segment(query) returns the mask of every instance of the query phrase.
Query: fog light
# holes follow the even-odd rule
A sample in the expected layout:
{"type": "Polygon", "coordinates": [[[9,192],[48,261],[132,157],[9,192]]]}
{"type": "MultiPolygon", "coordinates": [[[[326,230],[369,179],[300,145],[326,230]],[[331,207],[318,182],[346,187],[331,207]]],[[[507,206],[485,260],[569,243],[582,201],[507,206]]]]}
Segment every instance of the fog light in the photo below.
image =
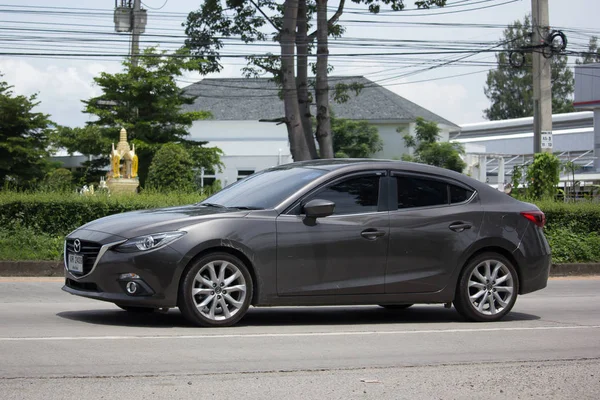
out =
{"type": "Polygon", "coordinates": [[[126,273],[120,275],[119,280],[135,279],[139,279],[140,278],[139,275],[138,275],[134,273],[126,273]]]}
{"type": "Polygon", "coordinates": [[[135,282],[128,282],[126,286],[126,289],[129,294],[135,294],[138,288],[138,284],[135,282]]]}

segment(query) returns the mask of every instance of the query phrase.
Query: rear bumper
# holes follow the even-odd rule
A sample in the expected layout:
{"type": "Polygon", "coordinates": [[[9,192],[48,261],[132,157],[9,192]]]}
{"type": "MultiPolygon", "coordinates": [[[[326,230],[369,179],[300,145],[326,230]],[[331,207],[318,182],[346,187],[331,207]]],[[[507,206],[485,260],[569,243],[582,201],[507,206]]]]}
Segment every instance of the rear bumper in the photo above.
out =
{"type": "Polygon", "coordinates": [[[542,229],[530,224],[521,242],[514,253],[519,269],[519,278],[520,283],[519,294],[527,294],[545,288],[549,277],[551,265],[551,251],[542,229]]]}

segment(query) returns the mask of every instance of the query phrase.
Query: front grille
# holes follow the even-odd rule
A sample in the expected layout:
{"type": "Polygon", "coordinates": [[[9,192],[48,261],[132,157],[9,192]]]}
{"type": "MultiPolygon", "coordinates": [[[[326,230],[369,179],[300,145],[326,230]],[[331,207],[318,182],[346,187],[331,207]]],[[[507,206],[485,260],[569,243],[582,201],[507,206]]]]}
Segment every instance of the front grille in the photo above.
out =
{"type": "Polygon", "coordinates": [[[65,257],[68,261],[68,254],[76,254],[83,255],[83,273],[71,272],[74,276],[82,276],[86,275],[90,273],[95,263],[99,253],[102,245],[97,243],[88,241],[80,240],[81,244],[81,250],[78,254],[74,250],[74,245],[75,239],[67,239],[66,244],[66,255],[65,257]]]}
{"type": "Polygon", "coordinates": [[[85,291],[97,292],[101,292],[101,291],[98,286],[94,283],[90,283],[80,282],[70,279],[66,279],[66,285],[74,289],[85,291]]]}

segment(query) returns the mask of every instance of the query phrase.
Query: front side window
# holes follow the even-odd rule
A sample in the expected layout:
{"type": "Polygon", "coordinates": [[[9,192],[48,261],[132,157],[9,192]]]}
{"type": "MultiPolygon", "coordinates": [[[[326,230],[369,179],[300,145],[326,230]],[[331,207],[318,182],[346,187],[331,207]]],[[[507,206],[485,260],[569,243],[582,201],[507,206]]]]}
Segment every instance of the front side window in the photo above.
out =
{"type": "Polygon", "coordinates": [[[398,209],[402,209],[418,207],[424,207],[441,205],[445,205],[449,204],[448,197],[447,183],[429,179],[409,176],[396,176],[397,183],[398,205],[398,209]]]}
{"type": "Polygon", "coordinates": [[[380,177],[376,175],[370,175],[366,176],[359,176],[346,179],[333,184],[309,196],[304,202],[305,203],[313,199],[321,199],[331,201],[335,203],[335,208],[334,215],[354,214],[374,212],[378,211],[379,191],[379,185],[380,177]]]}

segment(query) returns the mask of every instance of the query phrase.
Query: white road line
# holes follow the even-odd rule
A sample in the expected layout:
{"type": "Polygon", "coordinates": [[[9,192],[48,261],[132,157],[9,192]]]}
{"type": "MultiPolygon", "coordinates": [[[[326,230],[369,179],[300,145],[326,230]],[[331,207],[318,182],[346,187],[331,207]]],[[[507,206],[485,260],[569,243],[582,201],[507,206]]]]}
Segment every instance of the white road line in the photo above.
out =
{"type": "Polygon", "coordinates": [[[284,338],[291,337],[346,336],[390,335],[423,334],[443,334],[462,333],[485,332],[526,331],[569,330],[600,329],[600,325],[584,326],[572,325],[574,326],[559,326],[492,328],[468,329],[422,330],[382,331],[353,331],[331,332],[284,333],[231,334],[193,335],[172,335],[138,336],[134,335],[128,336],[71,336],[49,337],[4,337],[0,338],[0,342],[31,341],[71,341],[116,340],[127,340],[138,339],[142,340],[153,339],[186,339],[190,340],[197,339],[251,338],[284,338]]]}

